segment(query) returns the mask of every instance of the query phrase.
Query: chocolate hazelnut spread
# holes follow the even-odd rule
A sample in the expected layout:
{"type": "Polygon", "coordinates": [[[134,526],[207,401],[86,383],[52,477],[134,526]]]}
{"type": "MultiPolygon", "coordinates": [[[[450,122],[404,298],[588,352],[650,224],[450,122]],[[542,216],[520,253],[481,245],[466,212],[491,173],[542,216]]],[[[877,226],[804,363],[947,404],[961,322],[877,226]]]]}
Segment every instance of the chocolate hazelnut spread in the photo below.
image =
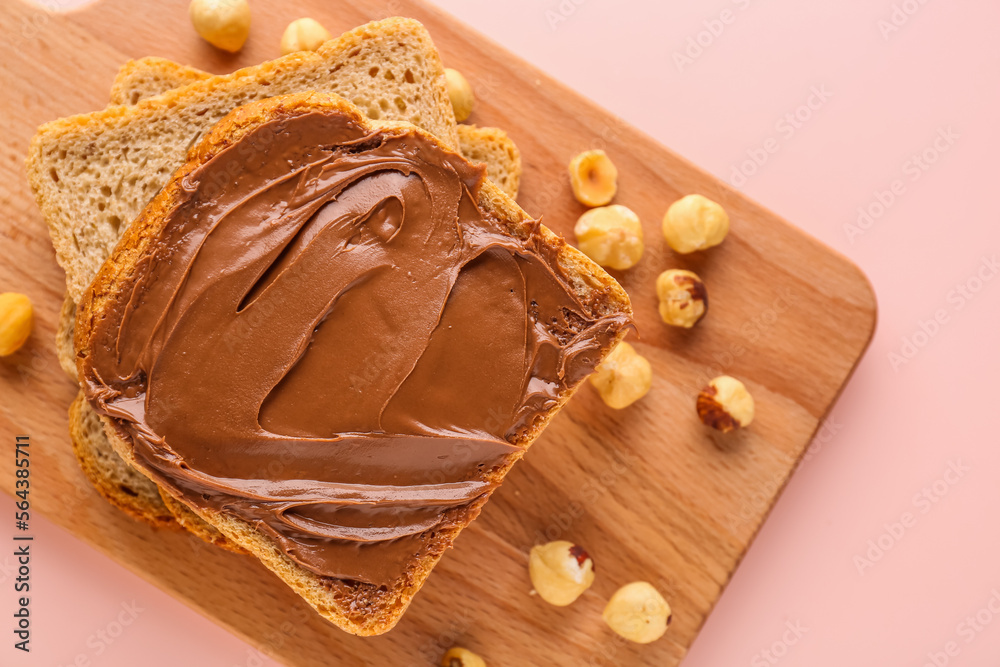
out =
{"type": "Polygon", "coordinates": [[[478,203],[485,171],[409,129],[366,130],[347,115],[317,112],[266,122],[183,177],[167,219],[121,289],[91,325],[88,353],[79,362],[90,403],[130,438],[136,463],[194,507],[239,517],[272,538],[285,555],[316,574],[382,586],[393,585],[436,531],[472,521],[541,418],[593,369],[602,352],[629,321],[624,313],[601,316],[578,298],[533,221],[523,239],[513,235],[478,203]]]}

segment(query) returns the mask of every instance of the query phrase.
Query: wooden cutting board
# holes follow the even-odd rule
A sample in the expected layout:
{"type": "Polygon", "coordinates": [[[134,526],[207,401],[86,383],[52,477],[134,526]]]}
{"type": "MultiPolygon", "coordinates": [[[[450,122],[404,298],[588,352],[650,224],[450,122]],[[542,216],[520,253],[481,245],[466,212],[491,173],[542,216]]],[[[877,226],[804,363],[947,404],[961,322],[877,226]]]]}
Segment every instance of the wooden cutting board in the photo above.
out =
{"type": "MultiPolygon", "coordinates": [[[[877,316],[874,295],[865,277],[852,263],[452,18],[418,0],[255,1],[252,36],[242,54],[225,56],[198,39],[187,20],[187,0],[158,0],[137,6],[127,0],[106,0],[67,14],[48,13],[21,0],[0,3],[0,59],[0,113],[8,128],[1,147],[0,291],[25,291],[36,304],[36,330],[24,349],[0,363],[2,441],[11,442],[16,432],[32,435],[33,508],[277,659],[292,665],[430,665],[454,642],[484,654],[490,665],[676,665],[683,657],[870,340],[877,316]],[[156,531],[115,511],[92,490],[75,463],[66,434],[66,410],[77,389],[61,374],[51,342],[65,284],[23,173],[23,157],[36,126],[44,121],[104,107],[115,71],[126,59],[157,55],[220,73],[277,56],[280,34],[289,21],[309,14],[336,33],[390,14],[416,17],[430,29],[447,64],[466,73],[480,100],[471,122],[505,128],[520,147],[525,165],[520,204],[566,236],[584,209],[572,199],[565,168],[572,155],[586,148],[605,148],[621,171],[618,202],[633,208],[644,221],[648,249],[638,268],[617,276],[633,298],[641,340],[635,345],[654,364],[654,389],[640,403],[618,412],[607,409],[589,386],[580,390],[443,560],[396,629],[384,637],[364,639],[347,635],[326,623],[254,560],[216,550],[179,531],[156,531]],[[582,543],[596,559],[599,575],[592,589],[570,608],[555,608],[530,595],[526,553],[534,543],[558,537],[582,543]],[[732,217],[732,232],[724,244],[701,257],[681,258],[667,250],[658,227],[669,203],[694,191],[723,203],[732,217]],[[674,622],[665,638],[645,647],[617,640],[600,619],[604,604],[618,586],[637,579],[652,581],[674,608],[674,622]],[[696,392],[710,377],[724,372],[744,379],[757,401],[757,419],[749,430],[722,438],[701,425],[693,411],[696,392]],[[657,319],[654,280],[660,271],[673,267],[691,268],[701,274],[710,288],[711,313],[694,331],[672,330],[657,319]]],[[[4,457],[0,477],[8,494],[15,485],[9,457],[4,457]]]]}

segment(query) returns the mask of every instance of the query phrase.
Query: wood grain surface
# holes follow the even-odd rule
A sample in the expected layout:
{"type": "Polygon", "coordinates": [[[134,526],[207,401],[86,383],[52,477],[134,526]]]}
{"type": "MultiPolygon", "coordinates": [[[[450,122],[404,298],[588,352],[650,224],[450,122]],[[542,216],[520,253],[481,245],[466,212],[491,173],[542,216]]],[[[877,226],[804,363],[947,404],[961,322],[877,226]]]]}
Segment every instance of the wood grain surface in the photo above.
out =
{"type": "MultiPolygon", "coordinates": [[[[847,260],[447,15],[413,0],[256,2],[249,45],[237,56],[223,55],[200,40],[188,24],[186,0],[141,3],[107,0],[66,14],[52,13],[18,0],[0,2],[0,113],[8,130],[1,147],[0,290],[26,292],[36,304],[36,329],[25,348],[0,363],[0,438],[9,443],[16,432],[32,435],[33,508],[275,658],[291,665],[430,665],[456,642],[485,655],[490,665],[675,665],[680,662],[872,337],[876,316],[875,298],[865,277],[847,260]],[[90,488],[71,454],[65,413],[76,390],[58,368],[52,340],[65,283],[24,176],[23,158],[38,123],[104,107],[115,72],[126,59],[155,54],[220,73],[278,56],[280,33],[291,19],[312,15],[335,33],[393,14],[416,17],[429,28],[447,64],[466,73],[479,99],[471,122],[504,128],[520,146],[525,166],[520,205],[567,236],[583,208],[573,200],[565,171],[569,158],[584,148],[605,148],[621,171],[618,202],[633,208],[644,221],[648,250],[637,268],[617,276],[633,298],[640,337],[635,346],[654,364],[654,389],[641,402],[623,411],[607,410],[591,387],[585,387],[553,423],[436,570],[399,625],[386,636],[365,639],[349,636],[326,623],[256,561],[215,549],[182,532],[150,529],[113,509],[90,488]],[[530,594],[526,554],[533,544],[558,537],[585,544],[599,566],[595,586],[570,608],[553,608],[530,594]],[[601,622],[602,606],[618,586],[637,579],[652,581],[674,608],[674,622],[664,639],[645,647],[617,639],[601,622]],[[689,259],[669,252],[658,229],[669,203],[694,191],[718,200],[730,213],[733,231],[722,247],[689,259]],[[723,438],[701,426],[694,412],[695,393],[709,378],[722,372],[744,379],[757,401],[757,419],[748,430],[723,438]],[[711,310],[694,331],[670,330],[657,319],[655,275],[672,266],[699,271],[710,289],[711,310]]],[[[3,457],[0,481],[9,494],[15,486],[10,457],[3,457]]]]}

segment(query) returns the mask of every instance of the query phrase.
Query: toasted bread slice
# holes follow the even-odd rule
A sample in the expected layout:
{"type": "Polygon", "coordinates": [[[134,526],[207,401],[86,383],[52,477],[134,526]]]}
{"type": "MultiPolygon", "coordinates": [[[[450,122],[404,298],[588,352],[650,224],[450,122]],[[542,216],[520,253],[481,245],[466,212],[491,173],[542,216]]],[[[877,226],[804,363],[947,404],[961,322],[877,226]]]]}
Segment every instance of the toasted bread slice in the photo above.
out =
{"type": "MultiPolygon", "coordinates": [[[[196,83],[195,89],[172,91],[169,113],[154,114],[123,110],[99,112],[115,119],[112,133],[96,118],[89,122],[58,121],[39,132],[29,158],[29,177],[36,185],[35,192],[50,228],[59,261],[67,271],[67,295],[62,308],[56,342],[60,364],[71,378],[76,379],[72,340],[75,311],[74,289],[90,282],[123,230],[185,158],[186,151],[211,124],[244,100],[276,91],[316,88],[349,90],[358,100],[370,99],[369,114],[378,115],[391,101],[390,114],[418,121],[450,143],[455,141],[454,121],[438,56],[426,31],[415,20],[393,19],[366,25],[326,44],[318,54],[299,54],[220,78],[161,59],[133,61],[122,67],[111,92],[112,102],[137,103],[149,95],[196,83]],[[375,63],[384,60],[378,76],[371,76],[375,63]],[[60,173],[79,177],[57,181],[60,173]]],[[[146,500],[158,494],[154,485],[119,460],[101,434],[79,423],[70,425],[78,433],[88,433],[87,446],[75,448],[83,468],[102,495],[114,497],[119,507],[133,501],[128,513],[158,526],[164,523],[162,507],[146,500]]],[[[198,526],[196,517],[185,515],[180,522],[215,544],[220,538],[210,526],[198,526]]]]}
{"type": "MultiPolygon", "coordinates": [[[[103,496],[114,494],[119,504],[127,504],[133,499],[128,514],[158,526],[163,524],[162,507],[146,502],[151,493],[153,483],[144,476],[134,474],[126,462],[117,455],[102,433],[98,431],[92,434],[86,447],[74,448],[77,454],[100,460],[102,465],[89,464],[81,459],[81,466],[87,474],[103,473],[103,477],[95,477],[90,480],[103,496]]],[[[178,64],[164,58],[147,57],[126,62],[120,69],[112,86],[110,101],[111,105],[135,105],[146,99],[212,77],[207,72],[178,64]]],[[[516,198],[521,172],[520,155],[516,145],[499,129],[460,125],[458,129],[460,152],[471,161],[486,164],[488,176],[509,196],[516,198]]],[[[76,368],[72,344],[76,310],[75,302],[67,295],[64,301],[57,330],[56,348],[60,364],[69,377],[76,381],[76,368]]],[[[235,549],[220,533],[170,496],[162,493],[165,504],[180,524],[207,542],[228,548],[235,549]]],[[[399,86],[396,82],[386,81],[384,85],[388,90],[399,86]]],[[[80,423],[70,427],[80,430],[84,428],[80,423]]],[[[84,411],[77,411],[81,419],[84,411]]]]}
{"type": "MultiPolygon", "coordinates": [[[[119,71],[112,86],[111,105],[136,104],[141,101],[210,77],[209,73],[159,57],[147,57],[127,62],[119,71]]],[[[457,128],[460,153],[472,162],[486,164],[487,176],[511,198],[516,200],[522,171],[520,153],[516,145],[502,129],[459,124],[457,128]]],[[[391,87],[393,82],[386,82],[391,87]]]]}
{"type": "Polygon", "coordinates": [[[452,148],[458,145],[457,131],[440,58],[426,29],[416,20],[393,18],[367,24],[325,43],[317,52],[300,52],[230,74],[202,80],[160,96],[158,105],[146,100],[133,107],[117,106],[97,112],[54,121],[41,127],[31,143],[27,164],[28,179],[49,229],[58,261],[66,273],[68,294],[77,301],[123,231],[183,163],[189,149],[231,110],[252,100],[306,90],[335,92],[352,101],[370,117],[413,122],[452,148]],[[386,87],[386,82],[397,82],[396,88],[386,87]]]}
{"type": "MultiPolygon", "coordinates": [[[[87,373],[94,327],[124,294],[131,294],[138,265],[142,266],[182,197],[184,178],[264,124],[287,121],[303,115],[336,114],[372,133],[399,131],[418,134],[445,152],[448,147],[427,134],[404,123],[367,120],[352,104],[332,94],[306,93],[262,100],[241,107],[227,117],[193,150],[187,163],[180,169],[127,231],[81,301],[77,321],[75,347],[83,380],[91,384],[98,381],[87,373]]],[[[481,497],[461,522],[438,528],[406,564],[405,575],[388,587],[318,575],[294,562],[260,528],[227,512],[190,507],[228,538],[257,557],[330,621],[354,635],[375,635],[389,630],[397,621],[434,566],[464,526],[476,516],[485,499],[481,497]]],[[[536,249],[539,257],[562,275],[591,318],[609,318],[608,338],[593,353],[594,363],[624,336],[631,307],[625,291],[603,270],[556,235],[534,221],[487,179],[478,191],[478,205],[511,238],[536,249]]],[[[559,393],[540,415],[520,432],[514,444],[527,448],[580,384],[579,380],[559,393]]],[[[129,433],[114,419],[103,416],[112,445],[124,459],[152,477],[153,473],[141,466],[135,457],[129,433]]],[[[502,465],[481,474],[492,483],[499,483],[524,450],[507,457],[502,465]]],[[[170,104],[165,96],[149,100],[152,105],[170,104]]]]}

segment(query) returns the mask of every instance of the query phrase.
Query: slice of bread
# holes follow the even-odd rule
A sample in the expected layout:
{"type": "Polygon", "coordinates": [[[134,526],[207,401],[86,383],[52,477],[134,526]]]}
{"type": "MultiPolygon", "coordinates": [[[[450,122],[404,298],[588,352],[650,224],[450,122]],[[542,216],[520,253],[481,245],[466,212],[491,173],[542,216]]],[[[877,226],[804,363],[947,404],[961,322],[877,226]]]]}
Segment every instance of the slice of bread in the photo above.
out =
{"type": "MultiPolygon", "coordinates": [[[[136,104],[141,101],[210,77],[209,73],[159,57],[147,57],[127,62],[119,71],[113,84],[111,95],[111,105],[136,104]]],[[[488,177],[510,197],[516,200],[522,171],[520,153],[516,145],[502,129],[459,124],[457,128],[460,153],[472,162],[486,164],[488,177]]]]}
{"type": "Polygon", "coordinates": [[[373,118],[409,121],[433,134],[449,147],[458,146],[457,131],[440,58],[426,29],[416,20],[392,18],[364,25],[324,44],[317,52],[299,52],[227,75],[208,78],[158,96],[132,107],[120,106],[52,122],[41,127],[30,145],[27,165],[28,179],[49,229],[58,261],[66,273],[68,294],[77,301],[123,231],[185,161],[188,150],[231,110],[249,101],[306,90],[339,93],[373,118]]]}
{"type": "MultiPolygon", "coordinates": [[[[347,117],[370,132],[402,130],[421,134],[426,141],[446,150],[447,146],[428,134],[402,123],[367,120],[352,104],[332,94],[306,93],[262,100],[241,107],[222,120],[195,149],[188,160],[125,233],[81,301],[77,320],[75,345],[80,371],[86,373],[94,323],[107,316],[114,303],[125,294],[131,294],[136,268],[144,262],[180,199],[185,177],[265,123],[287,121],[300,115],[333,114],[347,117]]],[[[226,512],[191,508],[235,543],[251,552],[329,620],[350,633],[375,636],[394,626],[445,550],[450,547],[465,523],[439,528],[407,565],[405,576],[388,587],[321,576],[298,565],[276,546],[272,539],[251,524],[226,512]]],[[[609,318],[608,335],[592,358],[596,364],[624,335],[631,308],[626,292],[602,269],[549,230],[533,221],[489,180],[483,180],[477,204],[489,218],[497,221],[502,232],[537,250],[537,254],[564,276],[589,318],[609,318]]],[[[580,384],[565,389],[520,434],[514,443],[527,449],[580,384]]],[[[111,443],[121,456],[138,468],[129,434],[114,419],[103,417],[111,443]]],[[[499,483],[523,452],[518,451],[484,476],[490,483],[499,483]]],[[[484,497],[469,509],[466,523],[477,515],[484,497]]],[[[170,105],[168,95],[150,100],[150,105],[170,105]]],[[[583,319],[572,327],[587,326],[583,319]]],[[[560,333],[571,338],[575,330],[560,333]]],[[[95,383],[93,375],[84,379],[95,383]]]]}
{"type": "MultiPolygon", "coordinates": [[[[129,465],[116,454],[104,435],[99,431],[92,433],[86,447],[74,447],[83,469],[99,492],[105,496],[114,495],[119,506],[131,504],[128,514],[157,526],[163,525],[162,507],[145,501],[154,489],[155,484],[142,475],[136,475],[129,465]]],[[[204,71],[157,57],[148,57],[126,62],[120,69],[112,86],[110,101],[111,105],[135,105],[146,99],[212,77],[204,71]]],[[[486,164],[488,176],[512,198],[516,197],[521,173],[520,154],[515,144],[499,129],[460,125],[458,129],[460,150],[470,161],[486,164]]],[[[76,381],[76,367],[72,344],[76,310],[75,302],[67,294],[61,310],[56,342],[57,354],[61,366],[70,378],[76,381]]],[[[161,493],[168,509],[182,526],[209,543],[232,549],[237,549],[216,530],[170,496],[161,493]]],[[[383,85],[389,90],[399,85],[387,80],[383,85]]],[[[86,428],[82,423],[70,426],[81,431],[86,428]]],[[[85,412],[77,411],[78,418],[83,418],[85,412]]]]}
{"type": "MultiPolygon", "coordinates": [[[[318,54],[299,54],[220,78],[158,58],[128,62],[121,68],[111,91],[112,102],[137,104],[147,97],[195,83],[194,89],[174,91],[166,113],[129,116],[118,108],[80,118],[90,123],[54,123],[39,132],[29,158],[29,178],[42,186],[34,188],[66,274],[68,292],[61,311],[56,343],[60,364],[71,378],[76,379],[72,340],[75,315],[74,287],[89,283],[127,225],[183,161],[188,147],[215,121],[245,99],[282,90],[346,88],[362,98],[377,100],[380,108],[393,101],[392,112],[402,115],[401,107],[409,107],[411,120],[419,120],[447,141],[454,142],[455,128],[439,58],[429,37],[419,22],[398,18],[366,25],[326,44],[318,54]],[[114,118],[115,136],[110,138],[98,115],[114,118]],[[384,59],[379,76],[372,76],[373,64],[384,59]],[[192,121],[189,128],[178,121],[186,116],[192,121]],[[61,172],[68,179],[56,181],[61,172]]],[[[155,485],[118,457],[99,430],[87,429],[84,412],[78,410],[71,428],[76,434],[87,433],[86,446],[73,447],[84,471],[101,494],[126,507],[129,514],[158,526],[165,524],[162,505],[148,500],[159,494],[155,485]]],[[[178,517],[181,524],[212,543],[220,543],[218,532],[188,513],[178,517]]],[[[502,176],[515,181],[520,174],[502,176]]]]}

